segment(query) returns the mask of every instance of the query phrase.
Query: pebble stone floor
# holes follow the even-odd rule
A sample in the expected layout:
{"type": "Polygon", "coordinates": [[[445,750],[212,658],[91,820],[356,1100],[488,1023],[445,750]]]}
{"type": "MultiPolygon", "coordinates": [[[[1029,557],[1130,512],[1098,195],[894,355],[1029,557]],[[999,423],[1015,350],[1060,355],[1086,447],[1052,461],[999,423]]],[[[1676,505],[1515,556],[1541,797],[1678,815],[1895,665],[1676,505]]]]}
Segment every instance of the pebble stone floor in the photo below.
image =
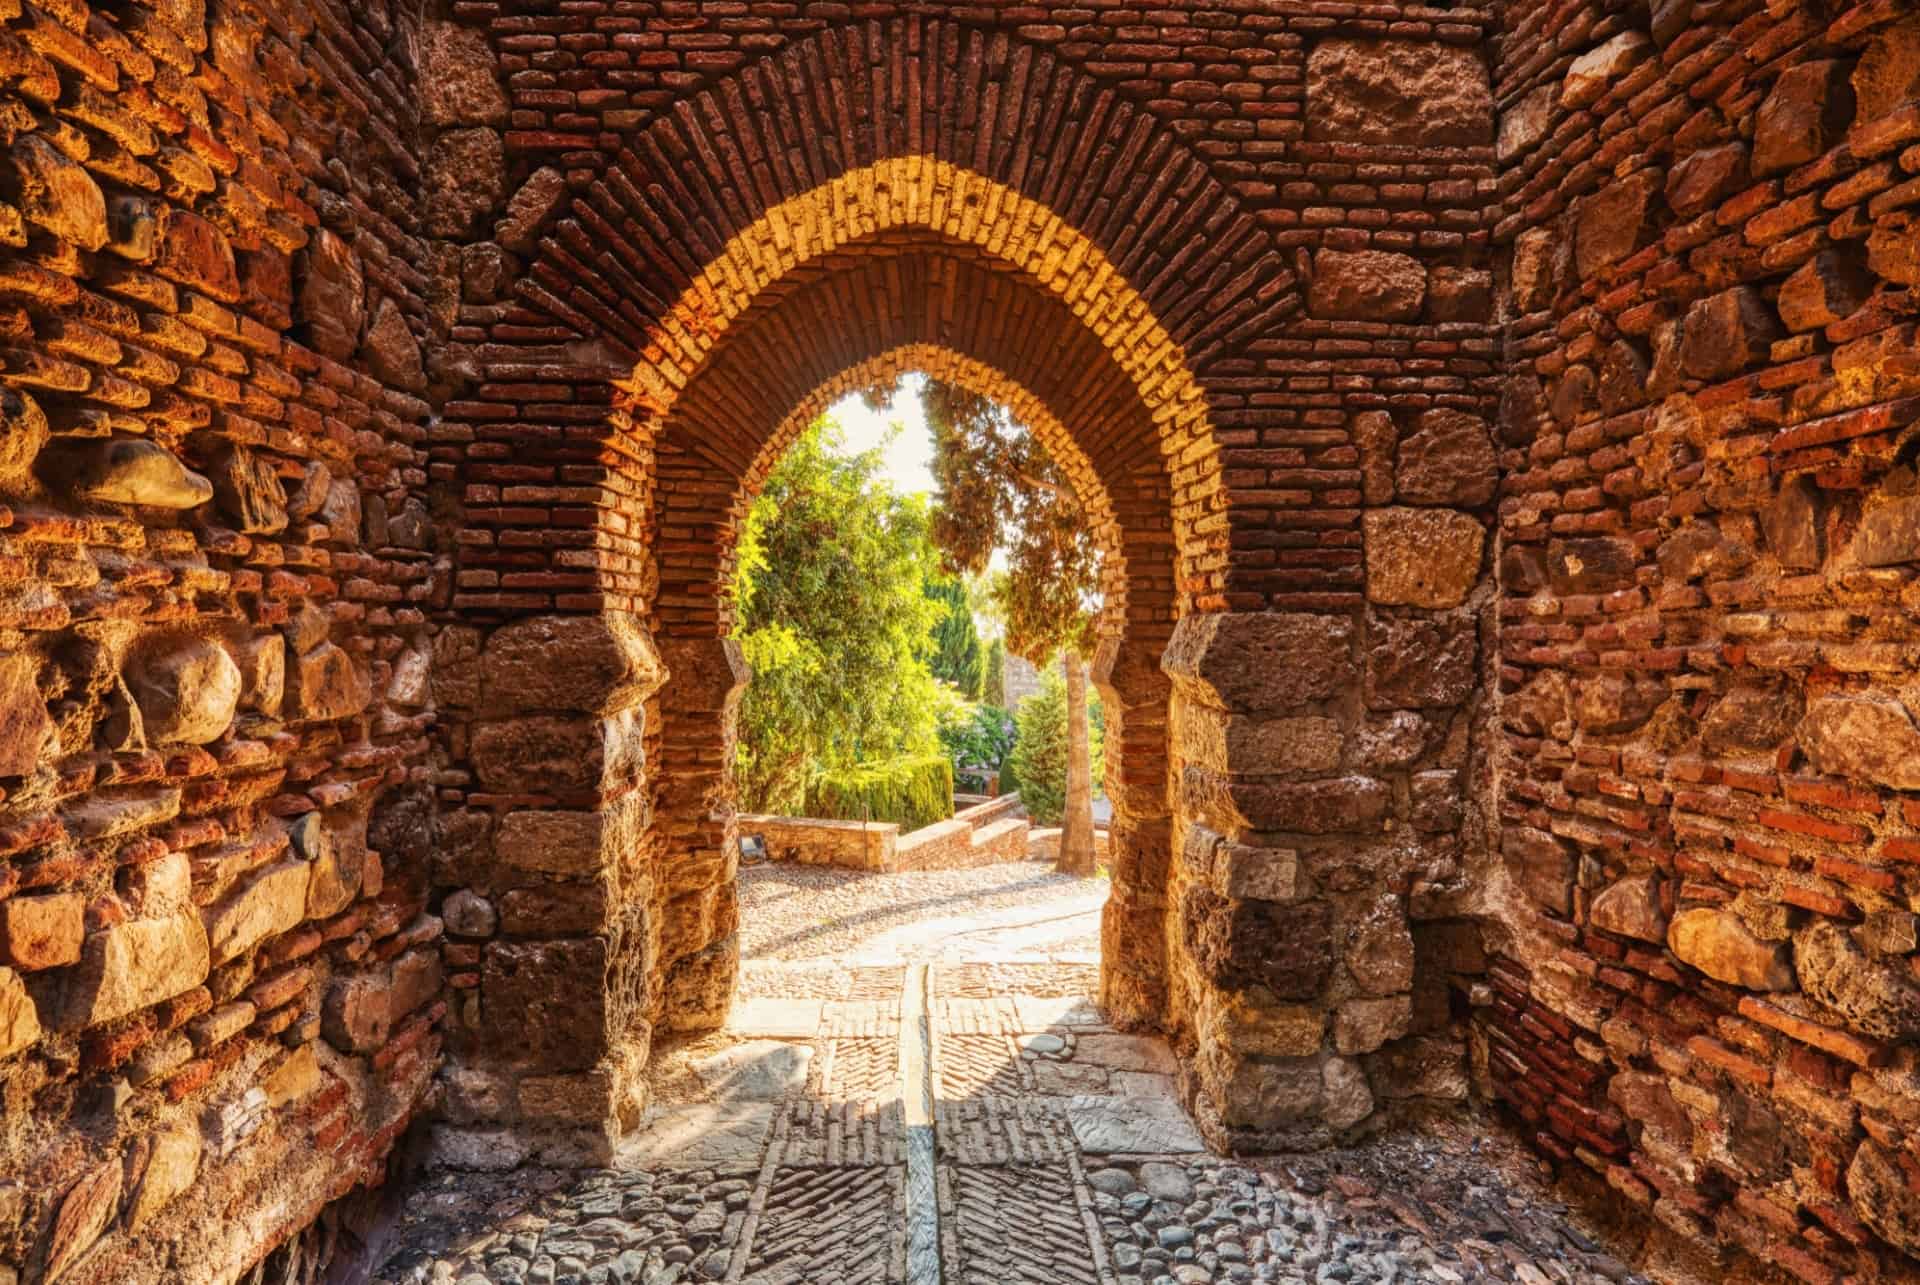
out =
{"type": "Polygon", "coordinates": [[[1525,1285],[1639,1281],[1550,1196],[1529,1158],[1471,1120],[1401,1131],[1347,1151],[1236,1162],[1209,1155],[1174,1095],[1173,1058],[1161,1041],[1113,1031],[1093,1004],[1100,881],[1063,879],[1037,863],[970,871],[878,876],[780,868],[743,872],[742,923],[756,926],[731,1020],[723,1032],[655,1052],[653,1107],[607,1170],[439,1176],[411,1195],[374,1281],[455,1285],[744,1281],[765,1285],[1141,1285],[1199,1282],[1521,1282],[1525,1285]]]}

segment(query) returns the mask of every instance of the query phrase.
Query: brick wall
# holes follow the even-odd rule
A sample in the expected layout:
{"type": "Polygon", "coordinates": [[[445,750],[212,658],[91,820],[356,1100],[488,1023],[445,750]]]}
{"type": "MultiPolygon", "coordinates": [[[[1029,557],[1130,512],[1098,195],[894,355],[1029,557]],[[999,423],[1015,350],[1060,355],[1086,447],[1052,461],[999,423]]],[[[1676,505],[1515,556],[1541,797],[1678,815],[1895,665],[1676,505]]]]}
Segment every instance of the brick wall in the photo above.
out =
{"type": "Polygon", "coordinates": [[[1920,555],[1913,486],[1915,201],[1920,199],[1920,26],[1900,4],[1802,6],[1663,1],[1646,10],[1549,3],[1510,6],[1499,41],[1501,216],[1509,370],[1502,401],[1500,704],[1504,745],[1498,793],[1509,894],[1481,1047],[1489,1089],[1526,1120],[1540,1147],[1705,1256],[1767,1261],[1796,1280],[1908,1279],[1920,1246],[1920,1085],[1914,1078],[1920,983],[1914,928],[1920,739],[1913,720],[1915,561],[1920,555]]]}

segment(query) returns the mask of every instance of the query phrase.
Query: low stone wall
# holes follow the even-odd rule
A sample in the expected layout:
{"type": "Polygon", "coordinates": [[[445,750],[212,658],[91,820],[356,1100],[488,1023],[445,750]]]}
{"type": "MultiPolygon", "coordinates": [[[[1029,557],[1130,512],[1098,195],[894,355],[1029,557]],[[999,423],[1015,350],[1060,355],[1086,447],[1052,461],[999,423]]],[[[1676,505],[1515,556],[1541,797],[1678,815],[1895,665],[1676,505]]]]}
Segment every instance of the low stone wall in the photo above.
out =
{"type": "Polygon", "coordinates": [[[902,836],[897,824],[746,814],[738,818],[740,834],[761,836],[771,859],[872,871],[948,869],[1027,859],[1028,829],[1017,794],[1006,794],[962,810],[953,817],[902,836]]]}
{"type": "Polygon", "coordinates": [[[741,834],[757,834],[765,841],[770,859],[872,871],[891,870],[899,834],[898,824],[788,817],[754,814],[738,817],[741,834]]]}

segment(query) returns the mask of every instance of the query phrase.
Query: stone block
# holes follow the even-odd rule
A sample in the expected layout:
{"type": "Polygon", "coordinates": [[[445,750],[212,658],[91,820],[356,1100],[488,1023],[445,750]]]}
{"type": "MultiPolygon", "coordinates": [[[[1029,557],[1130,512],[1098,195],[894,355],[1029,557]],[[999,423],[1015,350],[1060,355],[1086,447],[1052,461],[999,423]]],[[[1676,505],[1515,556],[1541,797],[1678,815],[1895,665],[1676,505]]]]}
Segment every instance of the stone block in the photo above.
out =
{"type": "Polygon", "coordinates": [[[474,239],[506,195],[506,162],[501,132],[484,126],[443,130],[429,146],[425,158],[421,191],[428,235],[459,240],[474,239]]]}
{"type": "Polygon", "coordinates": [[[109,238],[105,195],[86,169],[41,134],[28,133],[15,140],[10,153],[14,178],[14,190],[21,214],[30,222],[85,252],[102,250],[109,238]]]}
{"type": "Polygon", "coordinates": [[[542,1124],[563,1123],[589,1124],[607,1120],[615,1114],[613,1077],[604,1071],[591,1071],[583,1073],[527,1076],[519,1081],[518,1092],[521,1114],[529,1122],[542,1124]]]}
{"type": "Polygon", "coordinates": [[[246,953],[263,942],[298,925],[305,917],[310,870],[306,862],[292,859],[272,865],[254,875],[240,889],[206,912],[206,931],[213,965],[223,964],[246,953]]]}
{"type": "Polygon", "coordinates": [[[361,893],[371,857],[367,839],[368,803],[363,800],[350,805],[303,814],[289,826],[289,835],[295,855],[309,864],[310,876],[306,891],[304,918],[327,919],[345,910],[361,893]]]}
{"type": "Polygon", "coordinates": [[[1355,833],[1376,829],[1390,807],[1391,792],[1376,779],[1357,775],[1302,782],[1225,782],[1199,769],[1188,769],[1182,780],[1182,799],[1200,816],[1213,818],[1221,829],[1237,834],[1247,830],[1309,834],[1355,833]]]}
{"type": "Polygon", "coordinates": [[[578,711],[601,714],[627,708],[654,692],[666,680],[667,670],[644,627],[630,614],[609,612],[584,616],[542,616],[518,620],[497,630],[487,639],[481,661],[482,684],[489,709],[503,712],[518,710],[578,711]]]}
{"type": "Polygon", "coordinates": [[[1354,445],[1359,452],[1364,501],[1371,507],[1390,503],[1394,497],[1394,456],[1397,443],[1397,429],[1391,416],[1383,411],[1368,411],[1352,417],[1351,430],[1354,445]]]}
{"type": "Polygon", "coordinates": [[[39,1041],[43,1030],[35,1002],[18,973],[7,967],[0,967],[0,1059],[7,1058],[39,1041]]]}
{"type": "Polygon", "coordinates": [[[1599,100],[1610,87],[1653,52],[1652,43],[1644,33],[1633,29],[1620,32],[1574,59],[1563,78],[1560,99],[1561,107],[1570,111],[1589,106],[1599,100]]]}
{"type": "Polygon", "coordinates": [[[1427,317],[1430,321],[1442,324],[1456,323],[1483,324],[1490,322],[1493,316],[1493,281],[1491,273],[1481,269],[1461,268],[1443,265],[1432,268],[1428,275],[1427,317]]]}
{"type": "Polygon", "coordinates": [[[320,1074],[314,1042],[306,1042],[281,1059],[278,1065],[261,1080],[260,1085],[271,1108],[277,1109],[310,1096],[319,1087],[320,1074]]]}
{"type": "Polygon", "coordinates": [[[1889,1243],[1909,1255],[1920,1257],[1920,1193],[1895,1152],[1870,1138],[1861,1142],[1846,1172],[1846,1187],[1853,1209],[1862,1221],[1889,1243]]]}
{"type": "Polygon", "coordinates": [[[738,935],[730,934],[676,960],[668,971],[660,1027],[676,1033],[716,1029],[725,1021],[738,973],[739,959],[738,935]]]}
{"type": "Polygon", "coordinates": [[[611,716],[527,714],[480,724],[473,730],[471,760],[486,789],[509,793],[597,794],[639,773],[644,711],[638,706],[611,716]]]}
{"type": "Polygon", "coordinates": [[[1203,705],[1244,713],[1278,712],[1333,697],[1353,678],[1352,623],[1347,617],[1301,613],[1192,613],[1178,623],[1160,661],[1182,698],[1203,705]]]}
{"type": "Polygon", "coordinates": [[[1780,317],[1790,331],[1797,332],[1819,330],[1847,318],[1865,304],[1873,289],[1873,278],[1865,263],[1844,248],[1835,247],[1823,250],[1807,261],[1782,283],[1776,302],[1780,317]]]}
{"type": "Polygon", "coordinates": [[[1396,507],[1369,511],[1363,517],[1367,597],[1376,604],[1442,608],[1459,606],[1479,579],[1485,536],[1484,526],[1471,515],[1452,510],[1396,507]]]}
{"type": "Polygon", "coordinates": [[[345,240],[324,227],[314,232],[304,253],[305,270],[299,295],[297,315],[305,324],[308,343],[324,355],[339,361],[350,359],[359,346],[366,315],[366,295],[364,273],[359,257],[345,240]]]}
{"type": "Polygon", "coordinates": [[[240,696],[243,682],[239,668],[222,645],[207,638],[188,637],[165,641],[143,651],[128,665],[127,684],[139,708],[142,731],[147,741],[155,745],[211,743],[230,727],[240,696]]]}
{"type": "Polygon", "coordinates": [[[166,448],[146,439],[113,438],[93,441],[63,441],[41,453],[36,470],[51,489],[84,501],[131,505],[170,510],[188,510],[208,502],[214,494],[211,481],[188,468],[166,448]]]}
{"type": "Polygon", "coordinates": [[[1770,753],[1791,735],[1803,715],[1804,705],[1801,693],[1795,688],[1744,686],[1731,689],[1714,704],[1701,721],[1701,747],[1709,753],[1770,753]]]}
{"type": "Polygon", "coordinates": [[[1459,774],[1453,769],[1414,773],[1410,779],[1410,799],[1409,820],[1416,830],[1429,834],[1452,833],[1458,829],[1462,820],[1462,799],[1459,774]]]}
{"type": "Polygon", "coordinates": [[[1817,771],[1852,781],[1869,781],[1900,790],[1920,790],[1920,732],[1906,707],[1894,701],[1873,696],[1848,694],[1823,697],[1812,702],[1797,728],[1797,738],[1817,771]]]}
{"type": "Polygon", "coordinates": [[[61,974],[53,1025],[60,1030],[74,1030],[113,1020],[193,989],[206,979],[211,968],[208,938],[199,914],[189,911],[159,919],[130,921],[90,934],[84,943],[80,962],[61,974]]]}
{"type": "Polygon", "coordinates": [[[1570,917],[1572,912],[1574,877],[1574,857],[1565,844],[1547,832],[1524,826],[1508,826],[1502,834],[1502,852],[1508,869],[1518,886],[1534,903],[1563,917],[1570,917]]]}
{"type": "Polygon", "coordinates": [[[1189,888],[1181,903],[1181,932],[1188,951],[1200,973],[1215,985],[1237,990],[1258,985],[1280,999],[1312,999],[1318,996],[1332,975],[1336,955],[1330,906],[1320,901],[1280,904],[1253,900],[1231,901],[1205,888],[1189,888]]]}
{"type": "Polygon", "coordinates": [[[1298,853],[1292,848],[1267,847],[1220,841],[1211,858],[1208,869],[1212,886],[1221,896],[1235,900],[1252,899],[1279,903],[1294,900],[1300,888],[1298,853]]]}
{"type": "Polygon", "coordinates": [[[1307,137],[1317,141],[1408,146],[1484,147],[1493,141],[1494,109],[1487,69],[1477,51],[1467,47],[1421,41],[1326,39],[1315,44],[1307,58],[1307,137]]]}
{"type": "MultiPolygon", "coordinates": [[[[364,975],[334,980],[327,993],[322,1006],[322,1036],[342,1053],[367,1053],[383,1045],[389,1037],[393,1019],[388,981],[384,975],[364,975]]],[[[512,1024],[494,1024],[493,1029],[503,1032],[524,1032],[527,1028],[512,1024]]]]}
{"type": "Polygon", "coordinates": [[[1589,537],[1550,540],[1547,551],[1547,575],[1554,592],[1562,595],[1606,593],[1636,584],[1639,553],[1632,541],[1618,537],[1589,537]]]}
{"type": "Polygon", "coordinates": [[[92,1168],[66,1192],[61,1200],[48,1237],[40,1280],[49,1285],[59,1280],[82,1259],[111,1224],[118,1212],[123,1180],[123,1164],[116,1156],[92,1168]]]}
{"type": "Polygon", "coordinates": [[[1681,218],[1690,218],[1710,208],[1746,186],[1749,181],[1747,148],[1744,142],[1735,141],[1693,151],[1674,164],[1667,177],[1666,197],[1669,207],[1681,218]]]}
{"type": "Polygon", "coordinates": [[[1536,86],[1501,113],[1495,142],[1496,158],[1503,165],[1521,156],[1547,136],[1552,126],[1558,89],[1550,83],[1536,86]]]}
{"type": "Polygon", "coordinates": [[[1839,143],[1853,117],[1855,106],[1854,91],[1848,79],[1848,64],[1838,59],[1798,63],[1781,73],[1754,116],[1752,162],[1754,176],[1761,177],[1793,169],[1819,157],[1839,143]]]}
{"type": "Polygon", "coordinates": [[[1318,1005],[1259,1002],[1251,993],[1209,990],[1202,995],[1198,1024],[1201,1041],[1247,1057],[1307,1057],[1322,1051],[1328,1016],[1318,1005]]]}
{"type": "Polygon", "coordinates": [[[1373,250],[1342,251],[1323,248],[1315,253],[1308,298],[1310,312],[1318,318],[1380,322],[1411,322],[1419,319],[1427,294],[1427,273],[1420,261],[1403,253],[1373,250]]]}
{"type": "Polygon", "coordinates": [[[17,895],[0,903],[0,956],[19,971],[33,971],[78,962],[84,933],[84,897],[75,892],[33,895],[17,895]]]}
{"type": "MultiPolygon", "coordinates": [[[[427,382],[420,343],[399,306],[390,298],[382,297],[375,307],[363,341],[362,354],[373,375],[388,386],[417,394],[426,392],[427,382]]],[[[416,541],[393,538],[393,543],[404,546],[423,547],[416,541]]],[[[396,536],[390,525],[389,538],[396,536]]]]}
{"type": "Polygon", "coordinates": [[[536,942],[490,943],[485,953],[481,987],[484,1018],[489,1029],[515,1032],[513,1044],[499,1052],[516,1064],[547,1071],[582,1071],[594,1068],[610,1046],[607,943],[600,938],[536,942]]]}
{"type": "Polygon", "coordinates": [[[495,228],[495,240],[506,249],[521,254],[530,254],[536,247],[537,239],[547,224],[566,201],[568,194],[565,175],[559,169],[544,167],[535,171],[515,193],[495,228]]]}
{"type": "Polygon", "coordinates": [[[1902,1044],[1920,1035],[1920,989],[1904,961],[1885,960],[1869,954],[1857,944],[1851,931],[1829,920],[1818,920],[1793,936],[1794,973],[1803,992],[1838,1015],[1851,1028],[1871,1038],[1902,1044]]]}
{"type": "Polygon", "coordinates": [[[1864,510],[1851,546],[1854,561],[1865,567],[1897,566],[1920,561],[1920,494],[1888,494],[1875,497],[1864,510]]]}
{"type": "Polygon", "coordinates": [[[33,656],[20,652],[0,656],[0,777],[22,777],[35,772],[47,754],[57,749],[56,729],[39,688],[40,663],[33,656]]]}
{"type": "Polygon", "coordinates": [[[1342,924],[1344,955],[1348,970],[1360,992],[1370,995],[1390,995],[1410,990],[1414,974],[1414,945],[1401,898],[1390,895],[1375,898],[1342,924]]]}
{"type": "Polygon", "coordinates": [[[1794,989],[1795,979],[1786,944],[1765,941],[1755,936],[1735,913],[1719,908],[1698,907],[1684,910],[1673,917],[1668,930],[1668,946],[1678,958],[1718,981],[1756,991],[1781,991],[1794,989]]]}
{"type": "Polygon", "coordinates": [[[485,29],[442,19],[429,19],[420,27],[418,88],[422,123],[435,127],[507,124],[510,104],[499,84],[497,64],[485,29]]]}
{"type": "Polygon", "coordinates": [[[1559,248],[1552,230],[1547,228],[1530,228],[1515,237],[1510,272],[1510,290],[1514,307],[1521,312],[1532,312],[1545,307],[1551,302],[1555,287],[1555,260],[1559,248]]]}
{"type": "Polygon", "coordinates": [[[1453,707],[1466,700],[1474,688],[1478,655],[1478,627],[1473,615],[1462,612],[1443,616],[1392,616],[1370,612],[1367,623],[1366,703],[1373,710],[1453,707]]]}
{"type": "Polygon", "coordinates": [[[441,908],[441,914],[450,935],[466,938],[485,938],[493,935],[498,925],[498,914],[490,900],[469,889],[460,889],[447,897],[441,908]]]}
{"type": "Polygon", "coordinates": [[[160,217],[155,269],[162,275],[186,285],[224,303],[238,303],[240,296],[238,269],[232,246],[224,233],[211,222],[179,206],[171,206],[160,217]]]}
{"type": "Polygon", "coordinates": [[[1399,442],[1395,489],[1401,501],[1408,504],[1470,507],[1488,503],[1494,496],[1496,484],[1496,458],[1487,423],[1479,417],[1446,407],[1424,412],[1417,421],[1416,431],[1399,442]]]}
{"type": "Polygon", "coordinates": [[[294,660],[288,675],[287,694],[291,717],[308,721],[321,721],[352,717],[366,709],[372,694],[368,678],[345,650],[330,642],[324,642],[294,660]]]}
{"type": "Polygon", "coordinates": [[[198,1175],[203,1148],[199,1130],[181,1125],[153,1135],[149,1142],[147,1159],[136,1189],[127,1205],[126,1218],[129,1232],[137,1235],[161,1212],[178,1197],[190,1189],[198,1175]]]}
{"type": "Polygon", "coordinates": [[[1590,734],[1620,734],[1634,731],[1643,726],[1670,694],[1666,680],[1651,676],[1607,671],[1594,675],[1581,677],[1574,682],[1572,712],[1575,723],[1590,734]]]}
{"type": "Polygon", "coordinates": [[[1707,381],[1724,378],[1769,358],[1773,342],[1783,334],[1774,313],[1756,289],[1741,285],[1695,302],[1688,310],[1681,335],[1680,360],[1686,375],[1707,381]]]}
{"type": "Polygon", "coordinates": [[[1403,994],[1383,997],[1350,1000],[1340,1005],[1335,1016],[1335,1047],[1340,1054],[1350,1056],[1373,1052],[1389,1041],[1399,1039],[1408,1032],[1412,1018],[1412,996],[1403,994]]]}
{"type": "Polygon", "coordinates": [[[250,638],[238,648],[236,662],[241,674],[240,706],[269,718],[277,718],[281,712],[285,689],[286,645],[279,634],[266,634],[250,638]]]}
{"type": "Polygon", "coordinates": [[[1666,941],[1668,922],[1661,904],[1656,876],[1647,874],[1622,878],[1612,883],[1594,898],[1589,911],[1589,924],[1601,930],[1658,944],[1666,941]]]}
{"type": "Polygon", "coordinates": [[[1580,280],[1590,280],[1649,244],[1655,234],[1657,199],[1666,183],[1663,172],[1653,169],[1640,169],[1605,186],[1579,206],[1575,226],[1575,267],[1580,280]]]}
{"type": "Polygon", "coordinates": [[[1343,731],[1339,721],[1321,716],[1262,718],[1232,713],[1182,701],[1176,712],[1177,743],[1184,761],[1216,771],[1246,774],[1273,774],[1298,771],[1325,772],[1338,768],[1342,757],[1343,731]]]}
{"type": "Polygon", "coordinates": [[[578,877],[595,875],[603,871],[613,858],[612,844],[619,838],[611,818],[604,812],[566,811],[517,811],[500,818],[495,828],[494,852],[499,863],[515,869],[578,877]]]}

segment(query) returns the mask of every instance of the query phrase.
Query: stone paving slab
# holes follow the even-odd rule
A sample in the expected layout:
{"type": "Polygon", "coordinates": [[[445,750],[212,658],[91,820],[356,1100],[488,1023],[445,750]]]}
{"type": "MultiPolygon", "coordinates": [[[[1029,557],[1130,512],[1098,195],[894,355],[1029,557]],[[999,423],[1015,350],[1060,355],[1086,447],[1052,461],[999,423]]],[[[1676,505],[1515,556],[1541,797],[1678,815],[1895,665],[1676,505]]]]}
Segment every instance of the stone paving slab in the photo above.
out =
{"type": "Polygon", "coordinates": [[[774,1119],[780,1107],[773,1103],[694,1103],[654,1108],[617,1150],[614,1167],[625,1170],[715,1169],[724,1173],[757,1170],[774,1119]]]}
{"type": "Polygon", "coordinates": [[[1190,1118],[1176,1099],[1168,1097],[1118,1097],[1110,1095],[1079,1095],[1066,1100],[1064,1111],[1076,1143],[1083,1152],[1094,1154],[1109,1153],[1142,1154],[1205,1153],[1206,1146],[1190,1118]]]}

